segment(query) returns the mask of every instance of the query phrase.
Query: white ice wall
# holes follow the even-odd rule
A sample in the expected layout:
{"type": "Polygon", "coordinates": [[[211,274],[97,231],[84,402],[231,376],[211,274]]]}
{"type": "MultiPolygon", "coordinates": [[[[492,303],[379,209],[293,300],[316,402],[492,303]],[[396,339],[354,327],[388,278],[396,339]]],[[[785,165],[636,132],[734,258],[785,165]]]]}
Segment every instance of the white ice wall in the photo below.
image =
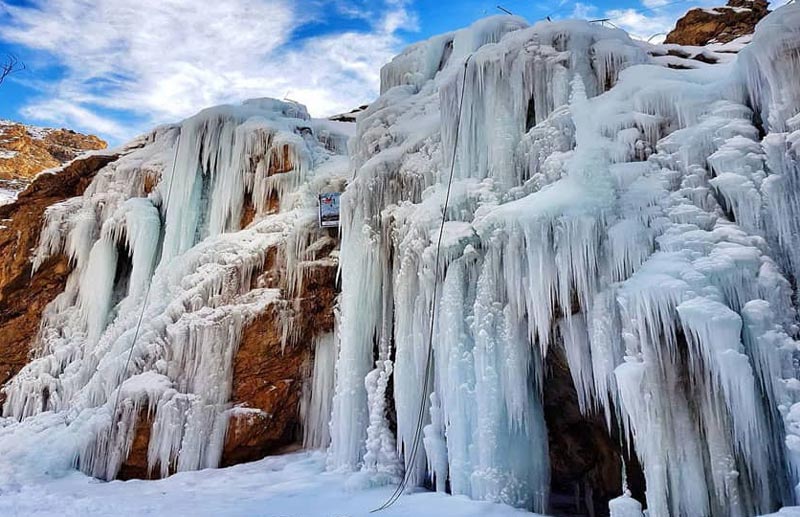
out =
{"type": "MultiPolygon", "coordinates": [[[[526,26],[517,19],[500,16],[414,46],[384,67],[382,94],[360,117],[352,149],[356,173],[343,198],[341,330],[329,463],[335,468],[375,471],[368,430],[383,425],[385,406],[373,404],[376,371],[393,376],[397,455],[383,454],[388,465],[401,461],[414,485],[431,478],[439,489],[447,480],[453,493],[545,511],[549,486],[547,432],[541,408],[545,357],[551,347],[563,345],[583,412],[602,412],[610,428],[618,426],[644,467],[649,515],[753,515],[793,501],[797,479],[792,404],[799,399],[790,357],[796,350],[796,316],[788,277],[796,272],[795,235],[797,189],[790,186],[797,171],[797,87],[791,83],[800,47],[798,6],[791,5],[766,18],[752,44],[735,61],[697,70],[674,70],[650,63],[646,45],[631,41],[623,32],[574,21],[526,26]],[[456,175],[442,238],[442,263],[434,261],[450,165],[456,175]],[[437,310],[433,341],[433,372],[429,392],[423,393],[431,307],[437,310]],[[410,461],[420,407],[423,402],[423,451],[410,461]]],[[[640,510],[622,497],[614,506],[635,516],[640,510]]]]}

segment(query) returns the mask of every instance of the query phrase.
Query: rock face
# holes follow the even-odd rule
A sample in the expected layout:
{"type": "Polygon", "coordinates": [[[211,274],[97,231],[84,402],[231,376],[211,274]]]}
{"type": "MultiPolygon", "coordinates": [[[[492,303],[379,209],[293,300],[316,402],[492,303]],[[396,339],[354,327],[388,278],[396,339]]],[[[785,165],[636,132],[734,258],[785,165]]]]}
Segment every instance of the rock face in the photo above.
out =
{"type": "Polygon", "coordinates": [[[665,42],[682,45],[700,46],[712,43],[728,43],[742,36],[752,34],[757,23],[769,13],[768,4],[765,0],[730,0],[726,6],[708,9],[696,8],[691,10],[678,21],[674,30],[668,34],[665,42]]]}
{"type": "MultiPolygon", "coordinates": [[[[71,268],[64,256],[53,257],[44,264],[37,275],[31,276],[30,251],[38,242],[45,209],[51,205],[72,197],[81,195],[99,169],[115,159],[117,155],[101,154],[89,156],[71,163],[58,173],[41,175],[20,195],[16,203],[0,206],[0,296],[0,385],[4,384],[27,363],[31,346],[38,329],[42,311],[58,293],[62,292],[71,268]]],[[[0,405],[5,397],[0,391],[0,405]]]]}
{"type": "MultiPolygon", "coordinates": [[[[246,327],[235,356],[231,402],[235,407],[230,413],[220,466],[229,466],[258,459],[300,446],[301,414],[301,399],[309,368],[314,359],[312,344],[316,336],[333,331],[335,298],[338,293],[336,275],[338,263],[330,257],[308,262],[303,290],[287,307],[271,306],[246,327]],[[281,332],[286,312],[294,321],[294,336],[285,343],[281,332]]],[[[142,410],[138,421],[130,452],[119,472],[118,479],[153,479],[159,477],[157,471],[148,468],[147,456],[151,438],[152,417],[142,410]]],[[[279,285],[281,275],[276,266],[274,253],[268,257],[264,270],[255,283],[259,285],[279,285]]],[[[322,251],[326,254],[332,251],[335,241],[330,239],[322,251]]]]}
{"type": "Polygon", "coordinates": [[[291,310],[297,334],[284,347],[281,342],[281,314],[273,307],[246,328],[234,361],[232,402],[241,408],[233,411],[230,419],[221,462],[222,466],[260,459],[282,448],[298,442],[300,426],[300,402],[308,364],[313,360],[311,344],[316,335],[333,331],[333,310],[337,293],[336,282],[337,262],[333,260],[316,261],[308,271],[303,290],[293,301],[291,310]]]}
{"type": "MultiPolygon", "coordinates": [[[[335,302],[338,292],[336,275],[338,263],[331,255],[338,243],[332,237],[324,238],[316,254],[303,264],[305,275],[302,291],[288,303],[281,306],[271,306],[246,327],[234,359],[231,402],[235,407],[230,413],[220,466],[229,466],[248,461],[254,461],[287,449],[300,446],[301,415],[300,410],[304,386],[313,360],[313,347],[309,346],[319,335],[333,331],[335,302]],[[283,343],[282,326],[287,316],[292,318],[294,331],[287,342],[283,343]]],[[[129,455],[123,464],[118,477],[124,479],[158,477],[157,473],[148,468],[147,456],[151,436],[152,418],[142,410],[129,455]]],[[[273,250],[268,256],[262,272],[253,283],[260,287],[279,287],[285,280],[285,275],[277,263],[277,254],[273,250]]]]}
{"type": "Polygon", "coordinates": [[[94,135],[84,135],[68,129],[57,129],[33,127],[9,121],[0,121],[0,180],[21,179],[29,179],[43,170],[56,167],[72,160],[85,151],[106,149],[107,143],[94,135]]]}

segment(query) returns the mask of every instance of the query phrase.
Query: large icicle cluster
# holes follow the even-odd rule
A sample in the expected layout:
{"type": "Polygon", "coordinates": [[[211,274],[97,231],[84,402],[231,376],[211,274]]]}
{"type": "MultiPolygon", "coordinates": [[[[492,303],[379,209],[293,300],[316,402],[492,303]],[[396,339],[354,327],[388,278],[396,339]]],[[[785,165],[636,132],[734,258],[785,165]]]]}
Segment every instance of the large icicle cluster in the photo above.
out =
{"type": "MultiPolygon", "coordinates": [[[[340,338],[329,453],[330,467],[395,476],[402,464],[416,484],[432,479],[438,489],[541,511],[547,508],[549,481],[547,430],[543,415],[544,359],[552,347],[563,347],[583,411],[604,413],[609,429],[619,429],[644,468],[650,516],[754,515],[794,501],[800,447],[800,385],[792,360],[798,354],[796,317],[790,278],[797,278],[800,210],[798,144],[800,140],[800,5],[780,8],[762,23],[752,43],[730,62],[691,70],[673,70],[653,61],[645,44],[634,42],[622,32],[575,21],[528,25],[518,18],[497,17],[411,47],[382,70],[382,96],[361,115],[351,149],[356,175],[343,196],[342,280],[340,338]],[[434,259],[450,166],[456,167],[438,265],[434,259]],[[423,393],[430,313],[436,299],[430,391],[423,393]],[[421,400],[425,401],[422,453],[411,456],[421,400]],[[397,424],[393,436],[383,397],[390,377],[397,424]]],[[[640,505],[626,496],[611,504],[615,514],[640,515],[640,505]]]]}
{"type": "MultiPolygon", "coordinates": [[[[229,417],[233,360],[245,325],[272,304],[285,304],[302,280],[301,259],[317,234],[316,197],[319,192],[341,189],[350,166],[344,150],[348,135],[341,124],[311,119],[301,105],[267,99],[208,109],[180,124],[162,127],[127,148],[121,158],[101,170],[83,196],[50,207],[33,261],[35,270],[52,254],[65,253],[74,267],[64,290],[45,311],[33,359],[6,387],[5,420],[0,428],[0,450],[8,457],[34,452],[21,445],[31,432],[44,443],[40,460],[49,469],[68,468],[76,462],[84,472],[107,479],[113,478],[130,450],[137,422],[146,411],[152,424],[148,453],[149,468],[162,474],[218,465],[229,417]],[[288,275],[285,286],[261,286],[255,281],[269,252],[276,248],[288,275]],[[242,213],[249,204],[254,214],[242,213]]],[[[291,319],[287,319],[285,333],[291,333],[291,319]]]]}

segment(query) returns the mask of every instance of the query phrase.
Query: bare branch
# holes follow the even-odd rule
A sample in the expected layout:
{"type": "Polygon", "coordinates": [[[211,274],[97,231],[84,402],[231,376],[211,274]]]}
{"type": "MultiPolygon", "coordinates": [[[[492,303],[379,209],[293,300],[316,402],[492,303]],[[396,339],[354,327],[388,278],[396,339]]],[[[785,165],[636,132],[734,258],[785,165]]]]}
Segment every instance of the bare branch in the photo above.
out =
{"type": "Polygon", "coordinates": [[[25,64],[21,61],[13,54],[8,54],[2,63],[0,63],[0,85],[10,74],[24,70],[26,68],[25,64]]]}

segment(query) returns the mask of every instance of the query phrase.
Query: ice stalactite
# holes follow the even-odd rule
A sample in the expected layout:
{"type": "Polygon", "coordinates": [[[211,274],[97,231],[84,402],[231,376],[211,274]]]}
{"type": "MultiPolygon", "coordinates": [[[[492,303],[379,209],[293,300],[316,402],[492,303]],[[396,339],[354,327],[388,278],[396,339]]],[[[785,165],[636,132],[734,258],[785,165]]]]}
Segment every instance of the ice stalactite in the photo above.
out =
{"type": "MultiPolygon", "coordinates": [[[[317,193],[340,188],[349,166],[341,144],[347,137],[335,123],[311,119],[301,105],[268,99],[209,109],[177,125],[161,127],[122,151],[122,157],[100,171],[83,196],[49,207],[33,262],[35,270],[52,254],[66,253],[74,267],[66,288],[46,310],[33,359],[5,388],[4,414],[30,430],[50,424],[49,411],[64,416],[50,432],[66,451],[47,467],[56,470],[76,465],[93,476],[114,479],[129,451],[144,414],[151,427],[147,461],[150,470],[164,476],[176,471],[215,467],[220,459],[230,412],[233,360],[246,325],[272,305],[282,307],[303,282],[302,261],[310,248],[328,243],[316,224],[317,193]],[[259,286],[256,281],[271,252],[296,271],[274,286],[259,286]],[[251,222],[245,219],[243,209],[252,204],[251,222]]],[[[327,417],[332,396],[334,344],[329,338],[318,343],[319,364],[314,383],[319,392],[311,402],[307,443],[321,448],[327,444],[327,417]]],[[[291,335],[292,319],[287,317],[284,332],[291,335]]]]}
{"type": "Polygon", "coordinates": [[[337,347],[337,338],[335,333],[330,333],[319,337],[316,342],[310,385],[305,388],[304,399],[303,417],[304,431],[303,444],[305,448],[316,449],[326,448],[330,442],[330,427],[331,408],[334,386],[334,372],[337,347]]]}
{"type": "Polygon", "coordinates": [[[573,21],[523,26],[516,18],[499,17],[410,48],[382,70],[382,96],[361,115],[352,148],[356,173],[344,196],[340,354],[338,358],[330,463],[333,468],[374,469],[375,411],[387,411],[372,398],[383,374],[393,377],[397,451],[413,483],[448,484],[452,493],[546,511],[549,486],[547,431],[542,411],[544,360],[554,347],[563,348],[583,413],[602,413],[611,433],[618,431],[643,465],[647,501],[624,496],[611,502],[614,515],[641,515],[643,502],[651,515],[756,515],[795,500],[790,487],[797,484],[797,374],[791,367],[798,329],[789,276],[795,275],[796,189],[782,189],[797,176],[797,104],[787,80],[797,61],[797,6],[786,6],[763,22],[787,29],[773,39],[762,29],[738,59],[696,70],[671,70],[650,60],[645,45],[631,41],[624,33],[573,21]],[[451,155],[457,175],[442,237],[443,264],[433,263],[451,155]],[[432,297],[438,295],[431,390],[422,394],[432,297]],[[424,425],[424,457],[409,465],[415,426],[424,425]],[[442,279],[441,292],[432,292],[434,274],[442,279]],[[764,54],[774,60],[767,68],[757,64],[764,54]],[[426,401],[422,423],[416,411],[426,401]]]}

